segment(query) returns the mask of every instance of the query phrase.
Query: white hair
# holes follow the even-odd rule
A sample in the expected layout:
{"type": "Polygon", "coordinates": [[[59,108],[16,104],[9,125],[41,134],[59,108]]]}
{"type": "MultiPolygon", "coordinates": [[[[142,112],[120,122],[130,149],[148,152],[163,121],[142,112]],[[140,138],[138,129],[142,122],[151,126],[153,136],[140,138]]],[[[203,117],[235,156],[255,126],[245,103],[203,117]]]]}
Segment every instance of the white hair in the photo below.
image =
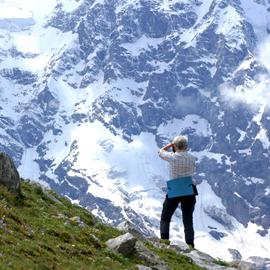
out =
{"type": "Polygon", "coordinates": [[[179,149],[187,149],[188,141],[187,137],[185,136],[176,136],[173,140],[173,144],[179,149]]]}

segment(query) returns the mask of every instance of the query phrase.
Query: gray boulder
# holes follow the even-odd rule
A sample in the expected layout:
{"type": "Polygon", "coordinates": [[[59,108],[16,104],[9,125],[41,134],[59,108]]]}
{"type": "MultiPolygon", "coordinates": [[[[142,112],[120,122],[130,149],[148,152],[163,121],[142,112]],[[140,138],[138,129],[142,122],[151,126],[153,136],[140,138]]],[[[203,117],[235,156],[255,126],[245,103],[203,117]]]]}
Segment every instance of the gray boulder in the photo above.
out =
{"type": "Polygon", "coordinates": [[[263,258],[255,256],[251,256],[253,257],[249,257],[249,262],[245,261],[241,261],[238,266],[240,270],[270,270],[270,259],[268,258],[263,258]]]}
{"type": "Polygon", "coordinates": [[[20,192],[20,177],[18,172],[11,158],[6,154],[2,152],[0,154],[0,184],[5,186],[6,187],[12,192],[16,194],[19,194],[20,192]]]}
{"type": "Polygon", "coordinates": [[[240,261],[242,259],[242,255],[241,254],[238,250],[229,248],[228,250],[231,254],[232,255],[232,259],[235,261],[240,261]]]}
{"type": "Polygon", "coordinates": [[[77,225],[80,227],[86,227],[87,225],[83,222],[79,216],[76,216],[69,218],[69,222],[72,224],[77,225]]]}
{"type": "Polygon", "coordinates": [[[120,236],[109,240],[106,243],[106,244],[108,248],[124,255],[129,255],[133,253],[135,249],[135,245],[137,241],[137,240],[132,234],[128,233],[125,234],[120,236]]]}
{"type": "Polygon", "coordinates": [[[170,270],[170,269],[162,259],[157,255],[151,251],[141,242],[137,242],[135,248],[136,249],[135,256],[141,260],[142,260],[149,266],[153,269],[164,270],[170,270]]]}
{"type": "Polygon", "coordinates": [[[265,270],[265,268],[263,268],[260,266],[258,266],[254,263],[245,261],[241,261],[238,266],[240,270],[265,270]]]}
{"type": "Polygon", "coordinates": [[[148,249],[141,241],[137,241],[137,237],[136,239],[131,233],[127,233],[125,234],[120,236],[113,239],[108,240],[106,243],[107,247],[112,250],[116,252],[120,253],[124,255],[128,255],[132,254],[137,258],[143,261],[148,266],[142,265],[137,265],[138,270],[146,270],[150,269],[161,270],[169,270],[171,269],[167,267],[165,262],[157,255],[148,249]]]}
{"type": "Polygon", "coordinates": [[[182,242],[179,241],[177,244],[170,245],[170,248],[182,253],[185,253],[190,252],[190,248],[189,247],[186,243],[182,242]]]}
{"type": "Polygon", "coordinates": [[[217,263],[214,258],[209,255],[198,250],[192,250],[191,252],[186,254],[195,264],[200,266],[209,270],[235,270],[235,268],[233,267],[220,265],[218,264],[217,263]]]}
{"type": "Polygon", "coordinates": [[[151,270],[153,269],[147,266],[141,265],[137,265],[137,269],[140,270],[151,270]]]}

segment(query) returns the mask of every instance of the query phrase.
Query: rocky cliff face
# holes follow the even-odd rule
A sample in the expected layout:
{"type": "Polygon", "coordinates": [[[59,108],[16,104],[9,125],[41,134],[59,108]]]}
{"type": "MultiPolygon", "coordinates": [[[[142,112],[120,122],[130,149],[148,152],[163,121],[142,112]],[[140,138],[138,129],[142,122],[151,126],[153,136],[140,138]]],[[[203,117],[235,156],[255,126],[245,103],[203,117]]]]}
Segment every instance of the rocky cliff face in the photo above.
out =
{"type": "MultiPolygon", "coordinates": [[[[265,247],[269,240],[270,215],[269,206],[269,160],[270,134],[268,98],[269,81],[268,64],[261,56],[261,45],[267,38],[267,23],[256,14],[264,14],[264,19],[269,17],[268,4],[263,1],[220,0],[216,1],[124,1],[63,1],[52,7],[52,13],[41,19],[34,14],[32,20],[0,20],[1,42],[6,45],[0,50],[1,102],[1,113],[0,120],[1,134],[0,149],[11,155],[24,176],[34,178],[49,185],[62,194],[86,207],[105,221],[115,225],[127,220],[147,236],[158,230],[159,216],[166,176],[166,167],[156,156],[157,149],[180,133],[188,136],[191,151],[198,157],[196,181],[201,184],[196,221],[199,240],[208,237],[210,242],[228,247],[228,241],[237,241],[238,229],[244,232],[240,237],[246,239],[251,234],[265,247]],[[25,42],[30,34],[43,45],[34,48],[21,46],[20,39],[25,42]]],[[[249,249],[245,254],[254,255],[249,249]]],[[[243,249],[242,243],[236,249],[243,249]]]]}
{"type": "Polygon", "coordinates": [[[6,187],[7,187],[7,189],[14,193],[18,195],[20,194],[20,178],[16,168],[11,158],[5,154],[4,153],[0,153],[0,184],[6,187]]]}

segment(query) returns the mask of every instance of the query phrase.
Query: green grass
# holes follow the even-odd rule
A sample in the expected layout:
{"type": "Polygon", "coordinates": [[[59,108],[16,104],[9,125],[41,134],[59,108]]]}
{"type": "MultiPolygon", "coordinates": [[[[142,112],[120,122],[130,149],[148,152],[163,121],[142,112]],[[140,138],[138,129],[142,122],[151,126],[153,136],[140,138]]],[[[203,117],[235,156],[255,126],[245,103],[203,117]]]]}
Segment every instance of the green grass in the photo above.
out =
{"type": "MultiPolygon", "coordinates": [[[[44,192],[40,186],[23,180],[21,184],[22,191],[19,196],[14,196],[2,186],[0,186],[0,269],[28,269],[41,269],[70,270],[89,269],[132,270],[137,269],[136,264],[148,265],[134,256],[125,256],[113,252],[106,248],[105,242],[109,239],[123,234],[123,232],[100,223],[84,208],[71,204],[68,200],[51,191],[44,192]],[[86,226],[79,226],[77,222],[71,217],[79,217],[86,226]]],[[[148,243],[147,247],[153,251],[165,261],[172,270],[175,269],[197,270],[202,269],[194,264],[185,256],[168,249],[159,249],[148,243]]]]}
{"type": "Polygon", "coordinates": [[[4,187],[0,186],[0,269],[118,269],[124,269],[131,268],[139,262],[134,258],[127,258],[119,254],[116,254],[106,249],[105,241],[121,234],[121,232],[108,226],[98,223],[88,211],[80,207],[72,205],[68,200],[59,196],[51,191],[49,191],[53,196],[59,200],[61,204],[55,202],[47,196],[39,186],[22,181],[22,195],[17,197],[9,193],[4,187]],[[86,227],[79,227],[77,223],[69,219],[75,216],[79,216],[81,220],[85,223],[86,227]]]}
{"type": "Polygon", "coordinates": [[[227,262],[219,258],[217,259],[215,259],[214,262],[216,264],[222,266],[230,267],[231,265],[227,262]]]}

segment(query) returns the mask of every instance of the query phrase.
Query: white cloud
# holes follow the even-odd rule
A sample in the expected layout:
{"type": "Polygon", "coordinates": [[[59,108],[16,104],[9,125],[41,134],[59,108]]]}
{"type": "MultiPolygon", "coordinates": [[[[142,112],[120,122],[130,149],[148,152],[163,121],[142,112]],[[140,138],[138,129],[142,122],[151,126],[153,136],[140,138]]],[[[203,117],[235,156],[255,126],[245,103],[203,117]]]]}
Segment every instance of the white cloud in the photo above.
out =
{"type": "Polygon", "coordinates": [[[270,56],[269,52],[270,48],[270,37],[269,37],[263,41],[258,47],[258,59],[263,63],[266,68],[270,71],[270,56]]]}
{"type": "MultiPolygon", "coordinates": [[[[228,103],[229,106],[235,106],[240,103],[244,103],[254,109],[256,109],[267,106],[270,106],[270,76],[265,74],[262,75],[258,74],[257,78],[253,81],[246,81],[245,85],[241,85],[236,87],[233,87],[227,84],[222,85],[219,89],[222,97],[224,101],[228,103]]],[[[270,53],[269,55],[270,47],[270,37],[261,42],[258,46],[258,48],[255,56],[258,61],[270,72],[270,53]]],[[[241,65],[241,67],[244,71],[246,69],[245,65],[241,65]]]]}
{"type": "Polygon", "coordinates": [[[254,109],[258,109],[262,106],[270,106],[270,78],[264,75],[260,75],[256,81],[250,81],[248,85],[241,85],[234,88],[226,84],[222,85],[219,89],[222,97],[225,102],[230,106],[237,106],[240,102],[247,105],[254,109]]]}

